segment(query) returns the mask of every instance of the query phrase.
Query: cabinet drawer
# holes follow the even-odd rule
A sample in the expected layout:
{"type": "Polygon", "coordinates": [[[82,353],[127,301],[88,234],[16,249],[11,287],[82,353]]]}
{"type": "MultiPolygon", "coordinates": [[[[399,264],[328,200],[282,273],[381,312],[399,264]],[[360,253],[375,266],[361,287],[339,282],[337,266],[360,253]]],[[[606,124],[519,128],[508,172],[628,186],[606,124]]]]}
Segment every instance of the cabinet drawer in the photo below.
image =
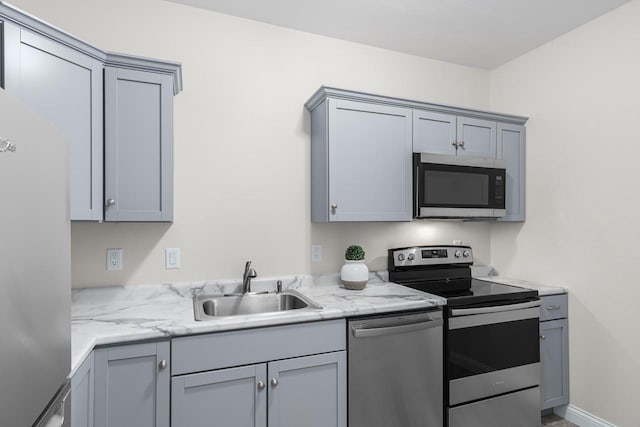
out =
{"type": "Polygon", "coordinates": [[[559,294],[561,295],[541,296],[541,306],[540,321],[544,321],[563,318],[568,318],[568,301],[567,294],[559,294]]]}
{"type": "Polygon", "coordinates": [[[217,369],[314,354],[345,350],[346,346],[346,325],[343,319],[337,320],[225,332],[172,339],[172,375],[176,375],[217,369]]]}

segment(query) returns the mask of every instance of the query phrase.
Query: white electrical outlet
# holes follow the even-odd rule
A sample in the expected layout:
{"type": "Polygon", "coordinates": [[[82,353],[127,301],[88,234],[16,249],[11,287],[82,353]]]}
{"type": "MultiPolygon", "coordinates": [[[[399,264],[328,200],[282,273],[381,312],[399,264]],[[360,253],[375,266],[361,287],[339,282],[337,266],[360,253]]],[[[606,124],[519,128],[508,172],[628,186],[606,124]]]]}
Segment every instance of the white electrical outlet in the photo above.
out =
{"type": "Polygon", "coordinates": [[[120,248],[113,248],[111,249],[107,249],[107,271],[122,271],[123,267],[123,250],[120,248]]]}
{"type": "Polygon", "coordinates": [[[165,248],[165,269],[176,269],[180,268],[180,248],[165,248]]]}
{"type": "Polygon", "coordinates": [[[321,262],[322,260],[322,245],[318,244],[314,244],[312,245],[311,254],[311,261],[314,262],[321,262]]]}

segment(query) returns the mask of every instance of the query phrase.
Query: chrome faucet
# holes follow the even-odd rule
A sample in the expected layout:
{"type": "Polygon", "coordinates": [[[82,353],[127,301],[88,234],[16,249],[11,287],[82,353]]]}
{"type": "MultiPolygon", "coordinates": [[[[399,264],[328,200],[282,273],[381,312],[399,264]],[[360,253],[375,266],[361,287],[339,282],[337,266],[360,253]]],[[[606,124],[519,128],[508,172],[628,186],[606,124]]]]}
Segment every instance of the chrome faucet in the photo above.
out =
{"type": "Polygon", "coordinates": [[[251,279],[252,279],[258,276],[257,275],[256,271],[252,268],[251,267],[251,261],[247,261],[246,263],[244,272],[243,277],[243,282],[242,293],[245,294],[249,292],[251,292],[251,279]]]}

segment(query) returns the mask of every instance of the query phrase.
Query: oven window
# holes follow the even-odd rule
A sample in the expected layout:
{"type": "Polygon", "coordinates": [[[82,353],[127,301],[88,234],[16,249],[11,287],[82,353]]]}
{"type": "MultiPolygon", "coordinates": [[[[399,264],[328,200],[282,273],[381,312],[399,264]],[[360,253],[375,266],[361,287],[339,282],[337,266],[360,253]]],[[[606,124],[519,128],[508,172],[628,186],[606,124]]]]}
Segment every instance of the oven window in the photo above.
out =
{"type": "Polygon", "coordinates": [[[448,365],[448,376],[449,380],[466,377],[473,375],[539,362],[539,322],[537,318],[450,330],[447,335],[448,365]]]}
{"type": "Polygon", "coordinates": [[[475,206],[487,206],[489,203],[489,175],[485,174],[458,172],[434,170],[426,170],[424,173],[424,199],[426,204],[430,206],[460,206],[464,205],[475,206]]]}

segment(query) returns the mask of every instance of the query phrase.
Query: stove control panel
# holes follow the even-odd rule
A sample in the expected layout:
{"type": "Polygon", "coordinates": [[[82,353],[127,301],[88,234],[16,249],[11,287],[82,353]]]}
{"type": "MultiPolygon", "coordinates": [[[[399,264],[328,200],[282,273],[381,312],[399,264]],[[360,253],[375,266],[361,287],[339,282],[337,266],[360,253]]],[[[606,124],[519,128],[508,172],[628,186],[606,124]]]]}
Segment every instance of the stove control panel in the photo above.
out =
{"type": "Polygon", "coordinates": [[[393,260],[393,266],[399,267],[438,265],[451,264],[462,264],[471,265],[473,262],[472,248],[467,246],[420,246],[416,247],[389,249],[389,261],[393,260]]]}

